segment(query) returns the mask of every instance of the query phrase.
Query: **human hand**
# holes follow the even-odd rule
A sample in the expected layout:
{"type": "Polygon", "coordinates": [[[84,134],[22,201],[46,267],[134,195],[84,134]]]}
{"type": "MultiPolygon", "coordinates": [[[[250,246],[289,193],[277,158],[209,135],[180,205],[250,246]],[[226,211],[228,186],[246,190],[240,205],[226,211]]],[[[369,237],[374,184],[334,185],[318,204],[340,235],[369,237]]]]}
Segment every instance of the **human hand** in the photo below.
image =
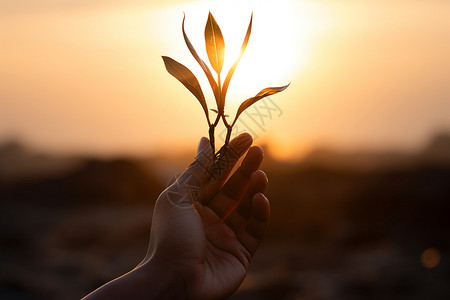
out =
{"type": "Polygon", "coordinates": [[[234,165],[250,146],[253,140],[249,134],[242,134],[230,142],[230,147],[219,163],[213,166],[212,154],[209,142],[205,137],[200,141],[197,156],[193,164],[168,188],[160,196],[155,207],[148,255],[139,267],[144,269],[146,264],[152,260],[160,260],[178,275],[184,283],[187,299],[217,299],[226,297],[235,292],[244,279],[251,259],[259,245],[265,231],[269,217],[269,202],[262,193],[267,183],[267,176],[258,169],[263,157],[262,149],[258,147],[251,147],[241,165],[233,175],[226,181],[234,165]]]}
{"type": "Polygon", "coordinates": [[[105,295],[110,299],[127,297],[147,299],[224,299],[236,291],[246,276],[250,261],[259,245],[267,226],[270,211],[268,199],[262,193],[267,185],[267,177],[259,168],[263,158],[262,149],[256,146],[249,148],[252,142],[251,135],[244,133],[232,140],[226,153],[215,165],[209,141],[206,137],[200,140],[195,160],[183,174],[159,196],[155,206],[151,230],[150,245],[145,259],[132,271],[91,294],[88,299],[108,299],[94,296],[105,295]],[[248,153],[237,170],[227,181],[228,176],[239,159],[248,149],[248,153]]]}

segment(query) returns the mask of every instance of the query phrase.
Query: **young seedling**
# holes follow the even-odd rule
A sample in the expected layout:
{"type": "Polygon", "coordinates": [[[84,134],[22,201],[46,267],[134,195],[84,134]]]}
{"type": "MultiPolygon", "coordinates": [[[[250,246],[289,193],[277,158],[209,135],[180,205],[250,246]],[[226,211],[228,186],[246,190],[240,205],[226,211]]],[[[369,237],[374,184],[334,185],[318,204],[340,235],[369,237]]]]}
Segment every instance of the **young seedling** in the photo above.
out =
{"type": "Polygon", "coordinates": [[[216,21],[210,12],[205,28],[205,41],[207,54],[211,65],[217,75],[217,82],[207,65],[199,56],[187,36],[184,28],[185,16],[183,17],[182,28],[184,39],[189,50],[203,70],[210,84],[214,95],[217,108],[211,110],[216,113],[215,121],[211,121],[207,104],[201,87],[196,77],[187,67],[167,56],[162,56],[167,71],[185,86],[197,99],[200,103],[205,114],[209,128],[209,135],[212,151],[216,160],[223,156],[228,146],[232,131],[232,129],[240,115],[249,107],[261,99],[285,90],[289,85],[278,87],[271,87],[263,89],[253,97],[249,98],[242,102],[238,109],[233,122],[229,123],[226,118],[225,109],[225,101],[228,88],[234,72],[244,53],[248,43],[252,27],[253,13],[251,16],[247,31],[239,55],[229,70],[222,85],[221,78],[221,74],[223,66],[225,51],[225,42],[220,28],[216,21]],[[215,151],[215,139],[214,135],[215,129],[221,118],[227,130],[225,143],[217,153],[215,151]]]}

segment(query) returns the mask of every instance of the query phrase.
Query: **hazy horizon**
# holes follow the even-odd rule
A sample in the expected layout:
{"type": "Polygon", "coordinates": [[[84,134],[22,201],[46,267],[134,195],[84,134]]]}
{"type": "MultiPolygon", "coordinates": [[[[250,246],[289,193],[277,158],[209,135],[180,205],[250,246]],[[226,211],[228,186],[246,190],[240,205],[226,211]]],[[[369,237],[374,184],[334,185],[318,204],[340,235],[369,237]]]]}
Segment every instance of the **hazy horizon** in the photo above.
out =
{"type": "Polygon", "coordinates": [[[389,1],[363,3],[351,1],[280,1],[275,5],[269,1],[231,1],[225,3],[218,1],[120,1],[112,4],[107,1],[0,1],[0,41],[0,141],[15,138],[34,148],[51,153],[135,154],[167,152],[195,148],[199,138],[207,134],[207,126],[200,107],[194,97],[166,72],[160,55],[167,55],[188,66],[200,80],[210,107],[215,108],[204,76],[184,44],[181,33],[182,15],[186,11],[186,31],[200,55],[206,60],[203,38],[203,27],[210,9],[224,32],[226,47],[226,66],[234,59],[249,20],[250,12],[254,12],[253,30],[249,45],[230,85],[227,113],[233,116],[240,102],[265,87],[292,83],[286,91],[270,98],[273,112],[261,108],[258,114],[252,116],[262,121],[250,127],[257,144],[266,143],[280,159],[303,154],[315,147],[324,145],[341,149],[396,149],[411,151],[423,146],[434,133],[450,130],[450,42],[449,4],[444,1],[389,1]]]}

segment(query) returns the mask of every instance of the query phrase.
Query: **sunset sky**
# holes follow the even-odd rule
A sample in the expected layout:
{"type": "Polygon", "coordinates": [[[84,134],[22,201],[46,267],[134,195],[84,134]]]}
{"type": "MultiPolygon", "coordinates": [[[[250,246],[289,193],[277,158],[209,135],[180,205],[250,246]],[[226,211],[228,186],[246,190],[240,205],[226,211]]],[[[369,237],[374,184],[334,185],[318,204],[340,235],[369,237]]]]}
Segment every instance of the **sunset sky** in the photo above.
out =
{"type": "Polygon", "coordinates": [[[276,105],[276,110],[265,112],[264,123],[250,125],[252,120],[243,118],[256,138],[256,143],[267,143],[277,157],[298,157],[320,144],[345,149],[395,149],[413,150],[424,144],[433,133],[450,129],[450,2],[445,0],[392,0],[372,1],[338,0],[306,1],[297,0],[259,1],[166,1],[122,0],[118,1],[58,0],[0,0],[0,141],[15,138],[37,149],[53,153],[132,154],[140,155],[194,148],[199,138],[207,133],[207,125],[201,108],[196,99],[165,70],[161,55],[170,56],[190,68],[199,79],[211,108],[215,107],[211,92],[203,73],[184,43],[181,30],[182,17],[186,12],[186,32],[202,58],[207,61],[203,32],[209,10],[214,15],[224,34],[226,48],[224,74],[238,54],[252,10],[254,14],[252,35],[247,49],[231,82],[226,107],[227,114],[234,116],[239,103],[266,87],[292,83],[287,90],[270,98],[276,105]]]}

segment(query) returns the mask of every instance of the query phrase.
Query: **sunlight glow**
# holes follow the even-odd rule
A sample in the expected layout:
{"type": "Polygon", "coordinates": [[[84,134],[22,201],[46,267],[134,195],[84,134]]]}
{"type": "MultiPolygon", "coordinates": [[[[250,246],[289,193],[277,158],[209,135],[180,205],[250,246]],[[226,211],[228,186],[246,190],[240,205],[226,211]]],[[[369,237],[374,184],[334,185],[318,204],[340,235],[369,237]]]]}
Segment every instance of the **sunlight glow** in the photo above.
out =
{"type": "MultiPolygon", "coordinates": [[[[221,75],[223,79],[240,52],[240,48],[245,35],[252,11],[254,14],[252,32],[247,49],[238,66],[231,82],[226,102],[232,111],[245,99],[254,95],[262,89],[266,87],[285,85],[293,80],[311,61],[312,45],[328,25],[315,23],[314,14],[320,13],[319,6],[310,2],[288,1],[271,2],[267,1],[244,0],[242,1],[202,1],[173,6],[167,9],[162,10],[161,14],[165,16],[158,19],[157,26],[164,27],[174,19],[176,23],[175,27],[180,33],[170,37],[173,41],[177,40],[173,47],[179,47],[179,40],[181,35],[181,22],[184,11],[186,15],[186,32],[197,51],[208,64],[204,39],[204,28],[208,13],[210,10],[221,28],[225,41],[225,59],[224,68],[221,75]]],[[[178,57],[172,57],[191,68],[198,78],[204,90],[205,94],[209,94],[209,86],[203,73],[197,68],[187,48],[183,46],[181,50],[176,52],[171,49],[178,57]]]]}
{"type": "Polygon", "coordinates": [[[238,54],[252,11],[254,15],[252,34],[246,51],[231,81],[225,111],[233,118],[240,103],[265,88],[292,83],[286,91],[272,97],[278,108],[272,117],[262,117],[261,102],[246,110],[261,120],[251,128],[257,143],[266,143],[279,158],[298,156],[316,145],[329,145],[343,150],[363,148],[377,149],[392,148],[414,151],[425,143],[431,133],[450,129],[450,109],[448,81],[450,77],[450,44],[446,38],[449,32],[448,4],[444,1],[369,1],[257,0],[141,1],[46,1],[9,1],[6,8],[0,4],[0,99],[0,140],[11,137],[26,141],[31,147],[64,153],[84,152],[105,154],[169,151],[179,152],[181,147],[194,147],[198,137],[207,133],[204,113],[194,97],[165,70],[162,55],[168,56],[187,66],[200,80],[209,108],[216,107],[211,90],[203,72],[184,44],[181,28],[184,11],[186,15],[186,32],[202,58],[209,64],[205,50],[204,27],[210,10],[223,30],[226,45],[223,78],[238,54]],[[252,108],[261,109],[259,116],[252,108]]]}

